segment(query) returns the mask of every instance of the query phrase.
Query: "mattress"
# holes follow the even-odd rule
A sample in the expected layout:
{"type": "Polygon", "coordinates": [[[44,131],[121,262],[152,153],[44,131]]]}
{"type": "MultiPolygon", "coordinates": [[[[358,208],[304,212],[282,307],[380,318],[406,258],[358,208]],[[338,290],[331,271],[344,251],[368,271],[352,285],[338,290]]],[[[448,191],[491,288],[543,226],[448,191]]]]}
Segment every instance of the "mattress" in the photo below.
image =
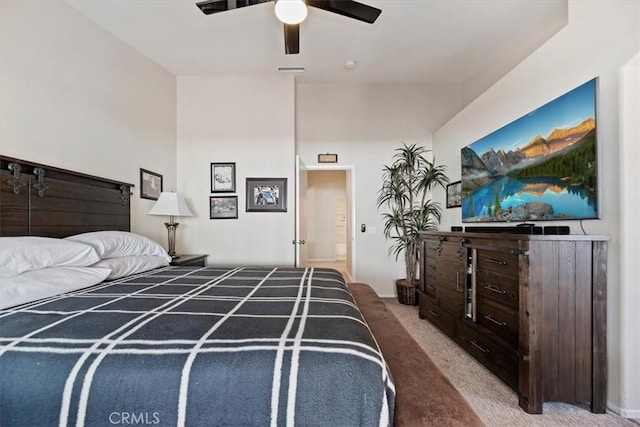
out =
{"type": "Polygon", "coordinates": [[[209,426],[221,425],[264,426],[271,425],[381,426],[392,425],[395,393],[392,377],[375,341],[340,274],[332,269],[175,267],[166,267],[0,311],[0,425],[95,425],[134,424],[209,426]]]}

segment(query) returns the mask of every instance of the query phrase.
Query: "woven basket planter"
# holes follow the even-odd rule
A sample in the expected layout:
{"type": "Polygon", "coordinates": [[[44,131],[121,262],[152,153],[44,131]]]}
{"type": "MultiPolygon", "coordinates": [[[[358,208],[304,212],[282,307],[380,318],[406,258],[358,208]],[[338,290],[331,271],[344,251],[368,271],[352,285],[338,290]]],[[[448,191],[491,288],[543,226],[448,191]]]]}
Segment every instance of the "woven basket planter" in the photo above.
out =
{"type": "Polygon", "coordinates": [[[406,305],[418,305],[417,293],[417,289],[415,285],[406,283],[406,279],[399,279],[395,281],[398,298],[399,303],[406,305]]]}

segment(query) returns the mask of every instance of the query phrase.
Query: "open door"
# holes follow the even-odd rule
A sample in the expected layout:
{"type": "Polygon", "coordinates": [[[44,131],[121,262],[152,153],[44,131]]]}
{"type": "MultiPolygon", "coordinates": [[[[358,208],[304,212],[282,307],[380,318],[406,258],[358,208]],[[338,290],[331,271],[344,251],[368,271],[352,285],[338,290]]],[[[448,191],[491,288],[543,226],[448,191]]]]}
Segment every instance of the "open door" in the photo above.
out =
{"type": "Polygon", "coordinates": [[[295,267],[303,267],[307,266],[307,248],[305,239],[307,234],[307,188],[308,172],[306,166],[299,156],[296,156],[296,200],[295,223],[296,225],[295,238],[292,242],[295,246],[295,267]]]}
{"type": "Polygon", "coordinates": [[[355,171],[352,167],[346,170],[346,183],[347,203],[347,245],[346,250],[347,280],[354,281],[356,280],[355,275],[355,257],[354,253],[355,243],[355,234],[356,230],[355,223],[356,218],[355,215],[355,206],[354,175],[355,171]]]}

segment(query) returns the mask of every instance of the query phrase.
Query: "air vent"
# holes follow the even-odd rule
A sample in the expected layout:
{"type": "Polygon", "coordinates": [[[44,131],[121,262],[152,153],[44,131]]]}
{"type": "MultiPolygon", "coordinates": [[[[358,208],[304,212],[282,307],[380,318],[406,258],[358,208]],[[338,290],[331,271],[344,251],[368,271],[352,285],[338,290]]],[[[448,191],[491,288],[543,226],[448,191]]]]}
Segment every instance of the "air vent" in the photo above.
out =
{"type": "Polygon", "coordinates": [[[290,67],[278,67],[278,69],[280,72],[291,73],[301,73],[305,71],[305,68],[301,66],[292,66],[290,67]]]}

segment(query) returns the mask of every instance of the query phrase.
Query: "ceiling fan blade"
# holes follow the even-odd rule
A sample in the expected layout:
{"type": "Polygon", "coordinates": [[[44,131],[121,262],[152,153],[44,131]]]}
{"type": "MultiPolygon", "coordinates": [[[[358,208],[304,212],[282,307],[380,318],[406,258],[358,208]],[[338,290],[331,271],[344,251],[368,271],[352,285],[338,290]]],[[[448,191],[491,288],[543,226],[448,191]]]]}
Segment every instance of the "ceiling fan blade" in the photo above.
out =
{"type": "Polygon", "coordinates": [[[371,24],[375,22],[382,10],[355,1],[347,0],[307,0],[307,5],[335,13],[371,24]]]}
{"type": "Polygon", "coordinates": [[[285,50],[285,54],[299,54],[299,24],[292,25],[288,24],[284,24],[284,34],[285,50]]]}
{"type": "Polygon", "coordinates": [[[201,2],[196,3],[196,5],[204,14],[209,15],[215,13],[231,10],[244,7],[268,2],[273,0],[206,0],[201,2]]]}

